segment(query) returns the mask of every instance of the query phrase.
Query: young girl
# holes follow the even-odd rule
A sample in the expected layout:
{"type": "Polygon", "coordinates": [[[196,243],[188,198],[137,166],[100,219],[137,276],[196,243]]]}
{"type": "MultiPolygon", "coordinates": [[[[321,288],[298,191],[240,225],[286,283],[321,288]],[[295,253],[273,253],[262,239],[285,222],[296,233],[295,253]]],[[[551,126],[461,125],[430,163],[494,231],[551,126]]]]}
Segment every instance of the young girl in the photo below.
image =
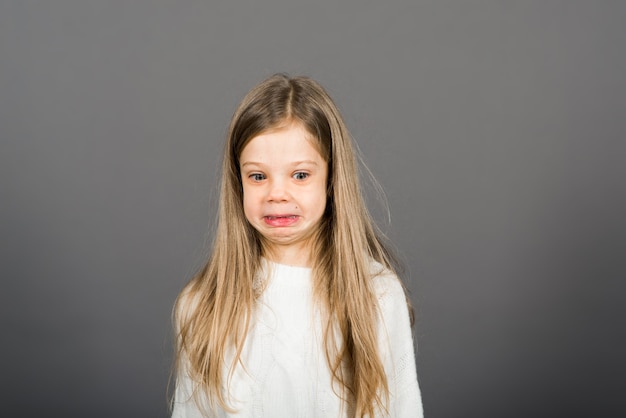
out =
{"type": "Polygon", "coordinates": [[[393,270],[391,256],[365,207],[358,181],[356,157],[347,129],[334,103],[320,85],[308,78],[275,75],[248,92],[232,118],[224,154],[218,224],[211,258],[179,295],[175,308],[175,324],[177,331],[177,378],[172,417],[421,417],[423,413],[415,366],[410,311],[402,285],[393,270]]]}

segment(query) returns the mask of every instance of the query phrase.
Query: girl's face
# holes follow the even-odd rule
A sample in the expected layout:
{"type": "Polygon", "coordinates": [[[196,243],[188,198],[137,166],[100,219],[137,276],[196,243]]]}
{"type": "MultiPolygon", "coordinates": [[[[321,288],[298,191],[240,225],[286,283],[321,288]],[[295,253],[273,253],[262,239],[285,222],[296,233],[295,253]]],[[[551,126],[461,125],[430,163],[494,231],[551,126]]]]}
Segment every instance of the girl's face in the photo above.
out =
{"type": "Polygon", "coordinates": [[[310,134],[298,122],[263,133],[251,139],[241,152],[240,159],[240,167],[243,189],[243,205],[245,216],[250,223],[263,237],[268,255],[278,262],[300,265],[307,265],[309,261],[310,240],[319,224],[326,207],[327,164],[309,138],[310,134]]]}

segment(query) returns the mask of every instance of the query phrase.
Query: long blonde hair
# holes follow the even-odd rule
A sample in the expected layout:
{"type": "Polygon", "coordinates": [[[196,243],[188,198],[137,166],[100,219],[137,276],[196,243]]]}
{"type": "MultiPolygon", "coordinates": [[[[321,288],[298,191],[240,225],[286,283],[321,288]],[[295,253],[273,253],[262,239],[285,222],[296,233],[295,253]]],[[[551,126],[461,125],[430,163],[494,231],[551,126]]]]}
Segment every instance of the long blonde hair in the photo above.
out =
{"type": "Polygon", "coordinates": [[[247,94],[234,114],[229,129],[223,161],[218,223],[210,259],[179,295],[175,308],[175,326],[177,330],[177,370],[184,370],[197,385],[193,396],[201,409],[200,395],[207,395],[212,409],[217,405],[226,410],[233,411],[228,404],[228,394],[223,392],[241,356],[255,303],[259,295],[253,283],[255,274],[260,269],[263,250],[259,234],[247,221],[243,209],[243,195],[239,165],[239,158],[244,147],[254,137],[286,122],[299,122],[317,142],[318,150],[328,164],[327,206],[314,241],[312,253],[315,301],[325,314],[323,327],[326,358],[334,380],[341,389],[340,395],[357,417],[372,416],[376,410],[385,410],[389,394],[388,384],[377,344],[377,299],[372,289],[371,278],[372,259],[394,272],[395,262],[366,209],[359,185],[356,153],[347,129],[335,104],[320,85],[307,77],[289,77],[280,73],[263,81],[247,94]],[[228,376],[222,374],[224,363],[234,348],[234,355],[228,376]]]}

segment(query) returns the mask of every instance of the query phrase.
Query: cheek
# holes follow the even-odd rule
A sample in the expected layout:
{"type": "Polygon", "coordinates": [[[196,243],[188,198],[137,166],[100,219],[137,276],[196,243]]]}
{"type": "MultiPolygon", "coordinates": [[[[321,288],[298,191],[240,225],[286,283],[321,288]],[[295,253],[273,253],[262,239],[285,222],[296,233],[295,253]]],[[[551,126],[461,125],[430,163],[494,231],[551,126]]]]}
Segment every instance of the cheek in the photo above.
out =
{"type": "Polygon", "coordinates": [[[320,216],[324,213],[327,203],[327,199],[325,187],[320,187],[316,192],[311,195],[309,200],[310,202],[310,206],[314,208],[316,214],[320,216]]]}
{"type": "Polygon", "coordinates": [[[327,199],[325,194],[323,194],[321,199],[319,201],[319,207],[320,217],[325,212],[327,204],[327,199]]]}
{"type": "Polygon", "coordinates": [[[243,206],[244,214],[249,221],[250,221],[252,216],[253,216],[255,207],[252,193],[244,187],[243,192],[243,206]]]}

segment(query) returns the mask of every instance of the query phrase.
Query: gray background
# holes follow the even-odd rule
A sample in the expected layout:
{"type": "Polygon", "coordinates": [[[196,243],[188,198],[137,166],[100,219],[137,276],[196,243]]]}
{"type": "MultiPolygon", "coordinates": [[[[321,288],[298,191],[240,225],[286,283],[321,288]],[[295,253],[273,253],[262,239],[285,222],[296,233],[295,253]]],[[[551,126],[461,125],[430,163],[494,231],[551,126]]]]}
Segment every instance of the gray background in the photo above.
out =
{"type": "Polygon", "coordinates": [[[625,210],[626,6],[619,1],[403,1],[232,2],[139,0],[64,0],[48,1],[0,1],[0,93],[1,379],[2,416],[130,417],[166,417],[166,390],[171,356],[170,311],[178,291],[205,259],[215,210],[219,155],[230,115],[246,91],[263,78],[278,71],[310,75],[326,86],[339,105],[368,165],[386,191],[391,209],[390,225],[376,199],[370,198],[374,212],[408,264],[406,281],[417,309],[418,369],[427,417],[578,417],[625,416],[624,299],[625,210]]]}

